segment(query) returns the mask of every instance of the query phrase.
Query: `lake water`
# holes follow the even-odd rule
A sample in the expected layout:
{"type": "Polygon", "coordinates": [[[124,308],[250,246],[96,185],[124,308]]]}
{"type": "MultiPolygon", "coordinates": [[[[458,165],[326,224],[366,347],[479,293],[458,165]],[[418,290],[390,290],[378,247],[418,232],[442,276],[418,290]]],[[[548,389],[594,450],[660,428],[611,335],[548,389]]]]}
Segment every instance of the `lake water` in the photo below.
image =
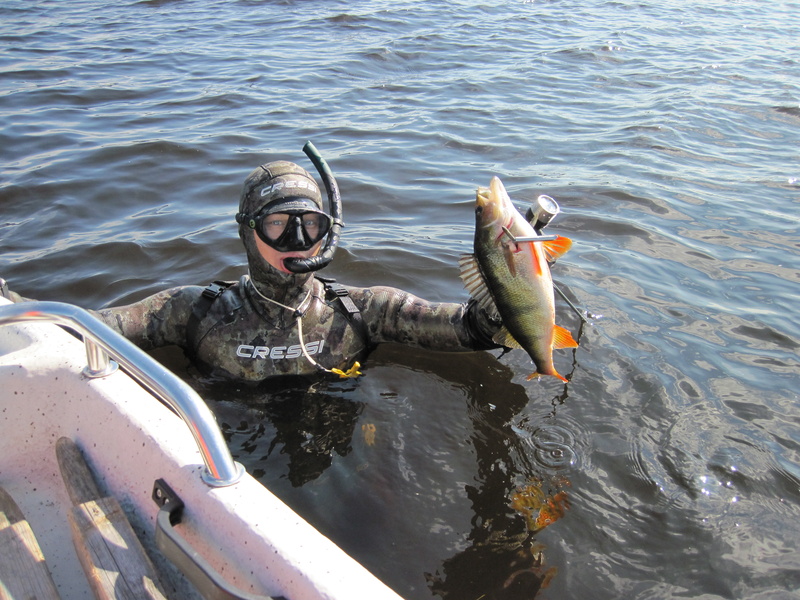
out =
{"type": "Polygon", "coordinates": [[[407,599],[787,598],[800,596],[800,403],[798,299],[800,288],[800,3],[708,0],[364,1],[185,1],[5,0],[0,7],[0,272],[20,294],[94,308],[132,301],[169,286],[238,278],[246,266],[233,219],[243,178],[259,163],[285,157],[313,170],[300,148],[310,138],[330,163],[342,191],[347,227],[329,275],[352,285],[391,284],[431,300],[464,301],[467,296],[458,277],[457,258],[472,247],[474,189],[498,175],[522,208],[543,192],[559,200],[564,212],[549,230],[572,238],[574,247],[552,270],[558,286],[589,318],[586,324],[558,297],[558,321],[581,338],[577,351],[556,351],[556,366],[570,381],[525,381],[532,365],[523,353],[440,354],[389,345],[374,352],[358,380],[249,389],[196,378],[175,351],[158,355],[208,397],[239,460],[270,489],[407,599]],[[556,520],[535,532],[532,520],[549,498],[556,520]]]}

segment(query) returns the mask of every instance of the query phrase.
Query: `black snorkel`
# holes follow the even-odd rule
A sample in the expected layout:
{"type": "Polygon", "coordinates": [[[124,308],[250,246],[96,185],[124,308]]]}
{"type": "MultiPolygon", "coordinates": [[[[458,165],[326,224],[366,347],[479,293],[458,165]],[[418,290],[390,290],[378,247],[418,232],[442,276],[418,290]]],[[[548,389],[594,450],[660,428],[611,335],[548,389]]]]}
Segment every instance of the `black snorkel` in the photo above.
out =
{"type": "Polygon", "coordinates": [[[342,218],[342,203],[337,183],[328,165],[311,141],[307,141],[303,148],[304,152],[315,166],[325,186],[328,197],[330,214],[332,221],[325,245],[317,255],[309,258],[288,258],[283,261],[284,266],[290,271],[298,274],[316,271],[326,266],[331,262],[339,240],[341,230],[344,225],[342,218]]]}

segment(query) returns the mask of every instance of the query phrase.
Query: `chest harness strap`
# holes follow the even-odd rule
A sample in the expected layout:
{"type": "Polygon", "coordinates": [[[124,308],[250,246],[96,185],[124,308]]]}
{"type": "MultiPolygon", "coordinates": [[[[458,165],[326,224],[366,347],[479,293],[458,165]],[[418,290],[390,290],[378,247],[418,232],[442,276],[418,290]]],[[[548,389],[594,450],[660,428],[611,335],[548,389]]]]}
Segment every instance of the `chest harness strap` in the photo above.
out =
{"type": "Polygon", "coordinates": [[[370,346],[368,329],[360,311],[350,297],[346,288],[331,278],[322,277],[316,274],[316,278],[323,283],[325,292],[326,301],[341,312],[368,348],[370,346]]]}
{"type": "Polygon", "coordinates": [[[186,335],[188,352],[192,358],[196,357],[196,352],[199,345],[199,325],[210,309],[212,305],[233,283],[221,281],[214,281],[205,288],[199,298],[194,305],[186,326],[186,335]]]}
{"type": "MultiPolygon", "coordinates": [[[[368,330],[360,311],[349,296],[348,291],[340,284],[336,283],[333,279],[316,276],[324,285],[326,300],[333,308],[342,312],[350,324],[365,344],[369,346],[368,330]]],[[[199,344],[199,325],[210,309],[213,304],[233,283],[221,281],[215,281],[206,287],[193,307],[192,313],[187,323],[186,335],[188,348],[192,358],[196,357],[196,351],[199,344]]],[[[302,301],[297,310],[281,304],[264,296],[253,286],[257,293],[265,299],[293,312],[298,326],[298,334],[305,357],[314,365],[322,370],[335,373],[343,377],[353,377],[361,374],[357,370],[360,366],[357,361],[347,373],[337,369],[328,370],[315,362],[307,352],[303,341],[302,324],[302,317],[305,311],[299,310],[308,298],[302,301]]]]}

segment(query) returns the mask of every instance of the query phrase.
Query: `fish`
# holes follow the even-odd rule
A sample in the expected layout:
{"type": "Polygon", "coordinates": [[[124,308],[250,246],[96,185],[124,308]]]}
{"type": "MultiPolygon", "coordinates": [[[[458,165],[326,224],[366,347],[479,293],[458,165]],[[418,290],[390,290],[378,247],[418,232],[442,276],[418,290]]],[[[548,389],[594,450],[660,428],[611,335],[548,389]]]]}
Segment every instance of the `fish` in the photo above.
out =
{"type": "Polygon", "coordinates": [[[532,533],[538,532],[563,517],[570,506],[569,498],[566,492],[562,490],[550,491],[546,494],[543,490],[543,482],[538,480],[532,480],[532,482],[522,488],[518,488],[512,496],[510,506],[524,517],[528,530],[532,533]]]}
{"type": "Polygon", "coordinates": [[[501,180],[494,175],[488,188],[479,187],[476,194],[476,219],[473,254],[464,254],[459,261],[461,278],[467,290],[490,317],[502,321],[502,327],[492,338],[495,343],[508,348],[521,348],[529,355],[536,368],[527,380],[544,375],[553,376],[565,382],[569,381],[557,372],[552,359],[553,349],[579,347],[570,332],[555,324],[554,288],[548,260],[556,260],[570,249],[572,242],[568,237],[556,236],[552,241],[515,241],[516,238],[534,238],[539,236],[531,225],[514,206],[501,180]]]}

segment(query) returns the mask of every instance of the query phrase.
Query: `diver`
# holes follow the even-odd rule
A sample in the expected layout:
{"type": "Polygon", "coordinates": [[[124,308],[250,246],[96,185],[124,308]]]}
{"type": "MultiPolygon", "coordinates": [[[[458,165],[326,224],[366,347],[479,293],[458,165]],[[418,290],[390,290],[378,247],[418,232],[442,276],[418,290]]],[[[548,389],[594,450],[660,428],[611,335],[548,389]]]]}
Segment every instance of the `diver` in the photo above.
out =
{"type": "MultiPolygon", "coordinates": [[[[315,273],[330,262],[343,224],[338,187],[325,162],[309,142],[304,149],[317,168],[326,187],[330,209],[326,212],[320,190],[314,178],[303,167],[288,161],[269,162],[256,168],[245,180],[236,217],[247,258],[248,272],[237,282],[215,282],[206,287],[190,285],[171,288],[126,306],[92,311],[102,321],[144,350],[173,345],[179,346],[202,372],[215,376],[256,382],[280,375],[307,375],[326,372],[345,377],[357,375],[359,364],[379,343],[394,342],[440,351],[470,351],[498,348],[491,338],[502,324],[488,316],[472,298],[466,303],[432,303],[395,288],[379,286],[363,288],[345,286],[315,273]]],[[[15,301],[26,300],[6,289],[5,296],[15,301]]]]}

